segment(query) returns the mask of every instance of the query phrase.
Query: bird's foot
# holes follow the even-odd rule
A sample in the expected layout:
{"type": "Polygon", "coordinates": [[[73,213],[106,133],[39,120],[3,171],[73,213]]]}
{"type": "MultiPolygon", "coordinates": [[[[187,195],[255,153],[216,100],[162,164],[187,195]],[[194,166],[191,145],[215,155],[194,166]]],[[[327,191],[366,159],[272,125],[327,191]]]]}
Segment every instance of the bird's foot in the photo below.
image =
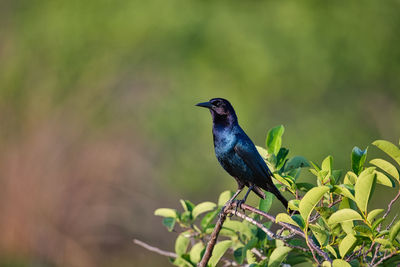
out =
{"type": "Polygon", "coordinates": [[[245,203],[245,200],[243,199],[241,200],[236,200],[235,214],[234,212],[235,215],[236,213],[238,208],[242,209],[243,210],[241,206],[241,205],[245,203]]]}

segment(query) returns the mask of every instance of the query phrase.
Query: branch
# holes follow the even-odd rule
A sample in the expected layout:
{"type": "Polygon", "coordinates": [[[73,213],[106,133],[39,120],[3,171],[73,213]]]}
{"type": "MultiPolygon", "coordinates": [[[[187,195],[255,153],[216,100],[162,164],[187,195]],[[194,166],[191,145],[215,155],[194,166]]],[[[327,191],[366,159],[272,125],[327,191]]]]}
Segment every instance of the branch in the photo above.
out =
{"type": "Polygon", "coordinates": [[[287,246],[293,248],[298,249],[304,252],[309,252],[309,250],[305,248],[299,246],[295,246],[290,244],[286,242],[287,238],[285,235],[285,237],[278,235],[275,234],[267,228],[264,225],[250,217],[246,216],[246,215],[241,213],[234,210],[229,210],[230,213],[235,215],[251,223],[259,228],[263,231],[272,239],[277,239],[282,240],[285,244],[287,246]]]}
{"type": "MultiPolygon", "coordinates": [[[[390,212],[393,204],[395,203],[400,196],[400,189],[397,194],[394,198],[395,199],[392,199],[388,205],[387,211],[385,213],[382,218],[386,218],[390,212]]],[[[377,228],[378,233],[381,229],[382,224],[381,222],[377,228]]]]}
{"type": "MultiPolygon", "coordinates": [[[[281,222],[277,222],[275,221],[275,217],[253,207],[246,204],[241,204],[241,208],[245,210],[248,210],[255,213],[260,215],[275,223],[292,231],[304,238],[306,238],[306,237],[303,231],[299,228],[289,224],[281,222]]],[[[314,250],[322,257],[327,261],[332,262],[327,253],[322,250],[314,243],[312,239],[309,238],[309,244],[311,249],[314,250]]]]}
{"type": "Polygon", "coordinates": [[[177,257],[177,254],[176,254],[172,252],[162,250],[156,247],[150,245],[144,242],[137,239],[133,239],[133,243],[134,243],[148,250],[164,256],[175,258],[177,257]]]}
{"type": "MultiPolygon", "coordinates": [[[[328,205],[328,208],[330,208],[339,203],[342,201],[342,197],[340,195],[336,200],[328,205]]],[[[320,215],[318,212],[314,217],[310,218],[309,222],[310,221],[312,223],[317,220],[320,216],[320,215]]]]}
{"type": "Polygon", "coordinates": [[[220,231],[228,213],[228,210],[232,208],[232,203],[229,203],[229,205],[222,208],[220,213],[219,214],[219,218],[213,231],[211,235],[211,237],[207,245],[206,250],[201,260],[198,265],[198,267],[206,267],[208,262],[210,258],[220,231]]]}
{"type": "Polygon", "coordinates": [[[390,253],[390,254],[383,257],[379,260],[376,264],[372,265],[373,267],[378,266],[384,261],[392,257],[397,254],[399,254],[399,252],[398,251],[394,251],[390,253]]]}

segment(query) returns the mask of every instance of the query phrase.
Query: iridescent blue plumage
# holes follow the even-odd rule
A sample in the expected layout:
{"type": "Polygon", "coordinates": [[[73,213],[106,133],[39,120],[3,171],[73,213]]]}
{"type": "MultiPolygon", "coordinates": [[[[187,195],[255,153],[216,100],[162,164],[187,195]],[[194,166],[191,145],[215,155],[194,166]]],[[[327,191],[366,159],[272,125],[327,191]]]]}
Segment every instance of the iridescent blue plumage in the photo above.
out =
{"type": "Polygon", "coordinates": [[[235,178],[238,184],[238,189],[231,201],[240,193],[244,186],[250,187],[241,203],[243,203],[252,189],[260,198],[265,198],[265,195],[261,188],[274,194],[287,209],[288,204],[287,200],[283,197],[272,181],[272,174],[253,143],[239,125],[236,114],[231,104],[227,100],[220,98],[215,98],[207,102],[197,104],[197,106],[205,107],[209,109],[211,113],[213,121],[213,133],[215,153],[219,162],[228,173],[235,178]]]}

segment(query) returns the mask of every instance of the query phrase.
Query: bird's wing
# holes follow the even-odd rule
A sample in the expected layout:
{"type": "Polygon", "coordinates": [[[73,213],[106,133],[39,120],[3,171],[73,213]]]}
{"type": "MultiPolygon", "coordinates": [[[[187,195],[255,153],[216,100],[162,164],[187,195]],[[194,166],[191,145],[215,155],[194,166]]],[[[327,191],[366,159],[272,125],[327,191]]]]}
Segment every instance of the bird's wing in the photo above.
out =
{"type": "MultiPolygon", "coordinates": [[[[253,172],[255,176],[260,178],[262,177],[266,179],[267,181],[271,181],[272,184],[272,182],[271,178],[273,175],[260,155],[252,143],[242,142],[238,141],[236,145],[235,144],[234,150],[237,154],[246,164],[253,172]]],[[[263,181],[259,181],[260,183],[265,182],[263,181]]]]}
{"type": "Polygon", "coordinates": [[[234,150],[236,153],[245,163],[252,171],[254,175],[252,183],[259,187],[272,193],[279,199],[286,208],[288,207],[288,201],[284,198],[280,192],[275,186],[272,180],[273,175],[266,164],[263,159],[258,152],[251,140],[245,138],[241,138],[235,145],[234,150]]]}

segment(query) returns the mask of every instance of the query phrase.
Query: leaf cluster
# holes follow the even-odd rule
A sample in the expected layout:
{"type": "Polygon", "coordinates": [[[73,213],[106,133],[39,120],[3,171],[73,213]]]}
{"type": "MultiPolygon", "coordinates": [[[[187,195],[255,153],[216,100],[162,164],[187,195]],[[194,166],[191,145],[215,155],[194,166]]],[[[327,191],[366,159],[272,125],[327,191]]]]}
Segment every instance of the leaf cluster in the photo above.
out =
{"type": "MultiPolygon", "coordinates": [[[[279,266],[284,263],[292,266],[306,262],[324,266],[392,266],[400,263],[400,241],[398,237],[400,230],[400,220],[390,222],[386,220],[392,205],[400,197],[399,184],[400,148],[384,139],[373,142],[372,146],[381,150],[391,159],[374,158],[367,163],[367,147],[364,151],[356,146],[351,153],[351,169],[342,176],[342,171],[333,168],[333,156],[328,156],[319,164],[309,161],[301,156],[288,157],[289,150],[281,146],[284,127],[279,125],[268,132],[265,147],[257,147],[260,154],[265,160],[274,175],[276,185],[280,190],[289,192],[293,197],[289,202],[289,208],[299,212],[295,214],[281,213],[276,216],[275,221],[267,220],[259,214],[252,213],[247,216],[271,231],[276,231],[274,239],[258,226],[246,220],[237,219],[233,217],[226,220],[219,234],[221,240],[216,245],[208,264],[213,267],[223,260],[225,266],[232,264],[254,266],[279,266]],[[394,188],[397,186],[398,194],[387,206],[371,210],[368,205],[376,185],[394,188]],[[300,172],[306,167],[314,177],[316,185],[299,181],[300,172]],[[300,230],[301,235],[294,233],[293,228],[300,230]],[[277,224],[290,226],[277,229],[277,224]],[[327,257],[320,257],[323,252],[327,257]]],[[[208,239],[215,226],[214,221],[221,209],[232,196],[232,192],[226,191],[219,196],[217,203],[203,202],[196,205],[187,200],[181,200],[183,211],[163,208],[155,210],[155,215],[164,216],[163,223],[169,231],[173,231],[177,223],[182,230],[175,242],[176,258],[171,258],[171,262],[177,266],[196,266],[203,256],[208,239]]],[[[273,202],[273,195],[266,191],[266,199],[260,199],[257,209],[267,214],[273,202]]]]}

